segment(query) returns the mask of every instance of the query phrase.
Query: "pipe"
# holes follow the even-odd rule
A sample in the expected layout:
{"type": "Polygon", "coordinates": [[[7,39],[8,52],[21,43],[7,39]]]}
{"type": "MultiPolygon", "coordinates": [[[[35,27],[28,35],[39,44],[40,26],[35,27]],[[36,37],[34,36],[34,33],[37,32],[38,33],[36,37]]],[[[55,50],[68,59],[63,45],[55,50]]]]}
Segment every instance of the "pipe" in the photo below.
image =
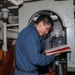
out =
{"type": "MultiPolygon", "coordinates": [[[[17,39],[18,33],[18,31],[7,30],[7,38],[16,39],[17,39]]],[[[0,39],[3,40],[2,32],[0,30],[0,39]]],[[[5,37],[4,38],[6,41],[5,37]]],[[[5,34],[5,33],[4,32],[4,34],[5,34]]]]}
{"type": "Polygon", "coordinates": [[[18,9],[18,6],[9,6],[8,9],[18,9]]]}
{"type": "Polygon", "coordinates": [[[12,27],[16,26],[20,26],[17,24],[7,24],[7,27],[11,27],[12,25],[12,27]]]}
{"type": "Polygon", "coordinates": [[[17,39],[18,33],[19,32],[13,31],[8,30],[7,33],[7,38],[17,39]]]}
{"type": "Polygon", "coordinates": [[[19,30],[17,29],[7,29],[7,32],[17,32],[18,34],[19,30]]]}
{"type": "Polygon", "coordinates": [[[3,44],[2,49],[5,51],[7,51],[7,27],[5,22],[3,22],[3,44]]]}
{"type": "Polygon", "coordinates": [[[23,4],[23,0],[7,0],[16,5],[18,5],[23,4]]]}

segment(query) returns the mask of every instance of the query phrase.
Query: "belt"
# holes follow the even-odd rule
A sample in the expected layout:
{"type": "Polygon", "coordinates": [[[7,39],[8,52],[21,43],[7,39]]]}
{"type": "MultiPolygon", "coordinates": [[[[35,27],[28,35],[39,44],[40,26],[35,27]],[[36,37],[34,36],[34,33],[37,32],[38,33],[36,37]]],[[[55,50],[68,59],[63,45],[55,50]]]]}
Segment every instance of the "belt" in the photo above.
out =
{"type": "Polygon", "coordinates": [[[15,69],[21,72],[30,73],[35,73],[37,71],[35,70],[27,70],[19,68],[16,64],[15,68],[17,68],[15,69]]]}

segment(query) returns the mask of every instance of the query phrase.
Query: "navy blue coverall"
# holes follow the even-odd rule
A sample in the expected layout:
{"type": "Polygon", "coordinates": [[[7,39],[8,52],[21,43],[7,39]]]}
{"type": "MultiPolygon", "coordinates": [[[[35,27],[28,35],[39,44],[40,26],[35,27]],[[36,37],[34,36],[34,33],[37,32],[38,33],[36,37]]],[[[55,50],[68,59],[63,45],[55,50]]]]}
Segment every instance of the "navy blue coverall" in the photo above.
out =
{"type": "MultiPolygon", "coordinates": [[[[40,44],[40,36],[36,28],[32,22],[31,24],[30,24],[19,33],[16,43],[16,63],[19,68],[26,70],[36,70],[37,68],[37,66],[44,66],[49,64],[55,57],[55,55],[47,56],[39,52],[41,51],[43,47],[43,43],[41,42],[40,44]]],[[[33,72],[35,73],[30,73],[22,72],[18,71],[15,67],[14,75],[39,75],[37,71],[33,72]]]]}

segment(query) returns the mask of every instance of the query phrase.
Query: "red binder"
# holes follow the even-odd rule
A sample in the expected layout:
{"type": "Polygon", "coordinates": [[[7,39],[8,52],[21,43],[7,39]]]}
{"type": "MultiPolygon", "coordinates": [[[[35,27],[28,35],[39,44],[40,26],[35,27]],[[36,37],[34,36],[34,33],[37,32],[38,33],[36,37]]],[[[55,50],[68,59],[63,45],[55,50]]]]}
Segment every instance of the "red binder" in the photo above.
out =
{"type": "Polygon", "coordinates": [[[50,55],[58,53],[69,52],[71,51],[71,49],[69,45],[62,45],[60,46],[48,49],[44,51],[45,55],[50,55]]]}

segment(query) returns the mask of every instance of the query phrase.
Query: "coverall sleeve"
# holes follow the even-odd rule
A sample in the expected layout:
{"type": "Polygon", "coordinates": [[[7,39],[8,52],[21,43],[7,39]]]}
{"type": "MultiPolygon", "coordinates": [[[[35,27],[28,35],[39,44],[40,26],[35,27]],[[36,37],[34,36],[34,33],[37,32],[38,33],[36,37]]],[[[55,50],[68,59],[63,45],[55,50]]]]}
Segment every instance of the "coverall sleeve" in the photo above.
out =
{"type": "Polygon", "coordinates": [[[29,61],[30,62],[34,65],[43,66],[48,65],[55,57],[55,55],[47,56],[43,54],[40,53],[40,43],[38,39],[37,38],[35,39],[36,38],[32,35],[28,37],[27,38],[25,41],[24,45],[24,49],[25,53],[24,53],[27,58],[29,61]],[[36,39],[37,39],[37,40],[36,41],[36,39]]]}

